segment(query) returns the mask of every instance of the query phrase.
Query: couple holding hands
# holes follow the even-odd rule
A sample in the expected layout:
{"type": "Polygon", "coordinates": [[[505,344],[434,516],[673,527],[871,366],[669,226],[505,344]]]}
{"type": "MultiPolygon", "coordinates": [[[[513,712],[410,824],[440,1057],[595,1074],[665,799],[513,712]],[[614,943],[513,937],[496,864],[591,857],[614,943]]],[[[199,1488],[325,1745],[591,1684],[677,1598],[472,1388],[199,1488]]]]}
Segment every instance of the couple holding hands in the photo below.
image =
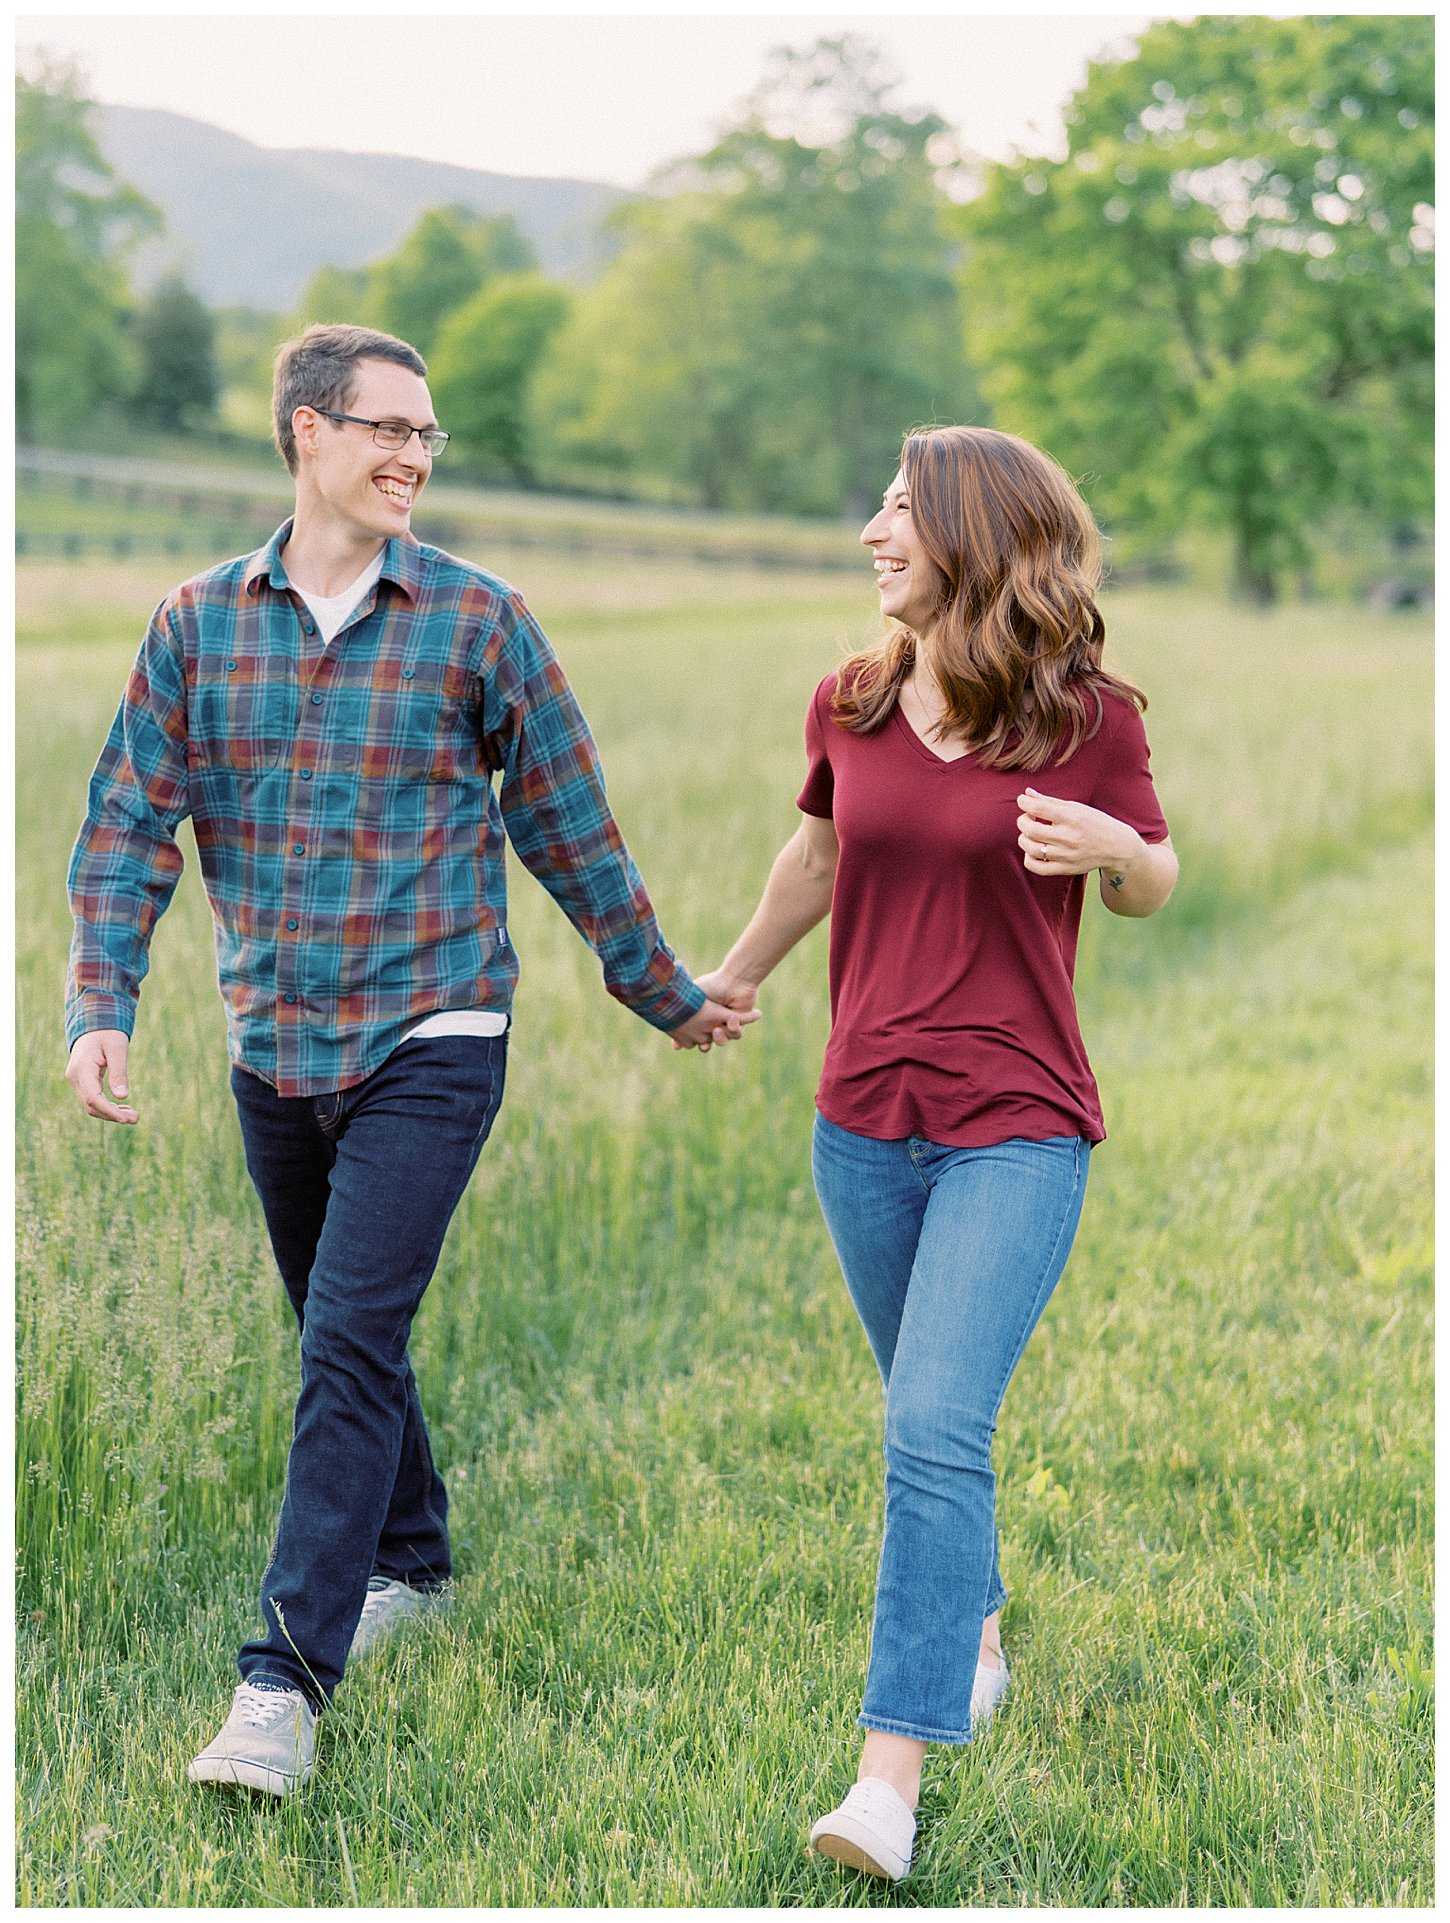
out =
{"type": "Polygon", "coordinates": [[[128,1051],[151,932],[181,873],[175,830],[190,815],[213,916],[242,1141],[301,1337],[301,1378],[281,1516],[261,1589],[262,1633],[239,1652],[240,1683],[221,1733],[190,1764],[191,1779],[287,1794],[312,1774],[318,1717],[347,1665],[437,1601],[451,1576],[446,1506],[406,1348],[412,1321],[501,1102],[516,962],[506,929],[504,834],[597,953],[610,992],[684,1049],[734,1042],[756,1017],[757,990],[789,949],[829,914],[831,1029],[817,1100],[811,1163],[822,1213],[885,1386],[885,1515],[857,1781],[809,1833],[813,1848],[878,1878],[908,1873],[925,1748],[980,1734],[1006,1693],[991,1442],[1006,1386],[1069,1256],[1103,1115],[1076,1019],[1071,978],[1087,874],[1115,914],[1149,916],[1170,894],[1178,868],[1153,788],[1139,691],[1103,667],[1096,529],[1057,464],[1015,436],[968,426],[914,432],[863,540],[874,556],[886,638],[825,675],[807,709],[800,826],[774,862],[755,913],[717,970],[693,980],[674,958],[609,809],[591,736],[555,655],[518,594],[498,578],[413,539],[410,512],[447,437],[434,417],[423,360],[404,341],[357,326],[317,326],[279,350],[273,385],[277,442],[296,484],[296,512],[263,549],[182,583],[153,616],[95,773],[69,876],[75,927],[67,989],[68,1078],[88,1115],[130,1126],[128,1051]]]}

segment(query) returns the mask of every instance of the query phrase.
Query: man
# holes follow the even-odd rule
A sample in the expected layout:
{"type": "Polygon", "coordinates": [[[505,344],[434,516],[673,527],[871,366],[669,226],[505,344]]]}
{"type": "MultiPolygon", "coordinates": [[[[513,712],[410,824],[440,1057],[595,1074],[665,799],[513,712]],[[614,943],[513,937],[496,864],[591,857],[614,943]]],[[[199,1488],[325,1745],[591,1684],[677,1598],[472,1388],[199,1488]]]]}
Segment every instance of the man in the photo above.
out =
{"type": "Polygon", "coordinates": [[[223,1731],[190,1765],[190,1778],[286,1794],[305,1782],[313,1767],[316,1717],[354,1656],[423,1607],[451,1576],[444,1484],[436,1471],[407,1351],[408,1334],[454,1211],[499,1109],[516,963],[506,929],[503,831],[599,956],[610,993],[685,1048],[738,1039],[744,1018],[707,999],[661,938],[645,888],[610,813],[591,737],[559,664],[519,595],[499,579],[412,538],[409,517],[443,443],[419,355],[403,341],[360,327],[311,327],[277,355],[273,411],[279,448],[296,483],[296,512],[263,549],[182,583],[154,615],[95,773],[69,876],[75,927],[67,994],[68,1078],[88,1115],[130,1126],[128,1051],[150,936],[182,870],[174,831],[189,813],[216,925],[218,964],[245,1155],[301,1335],[301,1382],[280,1521],[262,1587],[263,1632],[238,1657],[242,1679],[223,1731]]]}

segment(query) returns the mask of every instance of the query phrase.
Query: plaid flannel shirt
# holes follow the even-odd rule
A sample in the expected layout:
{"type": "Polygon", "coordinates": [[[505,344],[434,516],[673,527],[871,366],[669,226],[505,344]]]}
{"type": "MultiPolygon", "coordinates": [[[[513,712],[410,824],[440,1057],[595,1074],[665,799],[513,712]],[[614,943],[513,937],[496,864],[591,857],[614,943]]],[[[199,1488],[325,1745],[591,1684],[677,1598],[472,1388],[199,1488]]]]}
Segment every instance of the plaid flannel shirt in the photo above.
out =
{"type": "Polygon", "coordinates": [[[132,1031],[151,933],[182,872],[176,829],[189,814],[213,915],[231,1058],[290,1096],[324,1093],[360,1082],[384,1060],[409,1025],[440,1011],[510,1007],[519,969],[506,929],[504,834],[600,958],[608,991],[654,1027],[668,1031],[690,1017],[705,998],[660,935],[646,890],[610,812],[593,741],[557,658],[518,594],[500,579],[410,537],[388,541],[380,581],[327,647],[280,563],[290,520],[262,551],[212,569],[176,588],[154,614],[94,776],[68,879],[75,924],[66,997],[66,1043],[97,1027],[132,1031]]]}

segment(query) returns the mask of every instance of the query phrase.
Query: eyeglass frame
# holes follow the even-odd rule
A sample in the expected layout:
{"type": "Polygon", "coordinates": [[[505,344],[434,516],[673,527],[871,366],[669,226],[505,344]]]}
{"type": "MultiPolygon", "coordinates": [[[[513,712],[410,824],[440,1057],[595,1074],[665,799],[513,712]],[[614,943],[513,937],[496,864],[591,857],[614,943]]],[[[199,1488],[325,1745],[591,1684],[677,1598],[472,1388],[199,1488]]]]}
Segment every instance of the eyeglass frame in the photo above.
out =
{"type": "Polygon", "coordinates": [[[401,451],[415,433],[419,438],[420,444],[431,460],[436,458],[452,437],[442,428],[420,429],[399,421],[371,420],[346,414],[311,404],[305,404],[311,406],[312,411],[332,420],[369,426],[374,431],[371,437],[374,443],[390,451],[401,451]],[[377,430],[384,427],[407,427],[402,441],[391,447],[377,438],[377,430]]]}

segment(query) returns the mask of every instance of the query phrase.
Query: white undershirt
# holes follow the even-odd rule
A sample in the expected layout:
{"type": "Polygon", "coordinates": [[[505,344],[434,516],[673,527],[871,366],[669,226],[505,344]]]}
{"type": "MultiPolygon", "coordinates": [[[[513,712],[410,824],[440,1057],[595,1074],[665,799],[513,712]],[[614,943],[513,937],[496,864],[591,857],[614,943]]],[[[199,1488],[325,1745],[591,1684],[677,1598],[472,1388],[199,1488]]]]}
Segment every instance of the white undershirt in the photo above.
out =
{"type": "Polygon", "coordinates": [[[384,546],[353,582],[338,594],[324,596],[310,592],[296,583],[292,583],[314,617],[324,644],[329,644],[361,602],[380,579],[386,550],[384,546]]]}
{"type": "MultiPolygon", "coordinates": [[[[324,645],[329,644],[381,577],[385,547],[351,584],[338,594],[327,596],[315,594],[293,583],[315,620],[324,645]]],[[[416,1038],[459,1035],[490,1037],[505,1033],[508,1023],[507,1015],[497,1010],[477,1009],[442,1013],[427,1018],[407,1031],[400,1039],[400,1043],[416,1038]]]]}

